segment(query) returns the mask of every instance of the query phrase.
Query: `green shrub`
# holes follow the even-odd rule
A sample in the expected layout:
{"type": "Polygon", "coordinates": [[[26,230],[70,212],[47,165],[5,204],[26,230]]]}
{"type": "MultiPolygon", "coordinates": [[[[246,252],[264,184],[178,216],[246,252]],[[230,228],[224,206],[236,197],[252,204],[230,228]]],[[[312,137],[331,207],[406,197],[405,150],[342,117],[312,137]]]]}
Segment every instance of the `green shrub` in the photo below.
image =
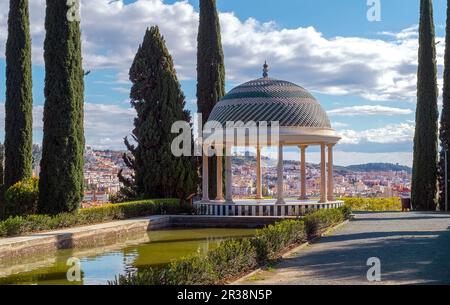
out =
{"type": "Polygon", "coordinates": [[[350,207],[353,211],[400,211],[402,208],[401,200],[397,197],[393,197],[391,198],[344,198],[345,205],[350,207]]]}
{"type": "Polygon", "coordinates": [[[10,236],[19,235],[23,233],[26,229],[26,221],[23,217],[19,216],[14,216],[16,217],[11,217],[1,223],[4,227],[4,231],[6,232],[6,236],[10,236]]]}
{"type": "Polygon", "coordinates": [[[302,242],[306,240],[304,221],[298,220],[288,220],[286,221],[279,222],[273,225],[270,225],[263,229],[257,231],[255,237],[251,240],[256,249],[258,261],[263,262],[269,259],[274,259],[280,252],[282,250],[286,248],[290,245],[302,242]]]}
{"type": "Polygon", "coordinates": [[[7,189],[5,193],[5,197],[6,215],[14,216],[19,215],[21,216],[33,214],[37,212],[37,205],[39,193],[38,188],[39,179],[34,177],[29,179],[18,182],[7,189]]]}
{"type": "Polygon", "coordinates": [[[349,217],[349,213],[348,209],[322,209],[324,210],[319,210],[308,215],[304,217],[306,234],[309,239],[313,238],[320,234],[321,231],[329,227],[337,224],[343,221],[349,217]]]}
{"type": "Polygon", "coordinates": [[[166,267],[160,268],[150,268],[132,275],[120,276],[113,282],[109,284],[130,285],[192,285],[197,284],[207,285],[214,284],[218,279],[212,269],[210,262],[203,257],[198,255],[194,255],[173,262],[166,267]]]}
{"type": "Polygon", "coordinates": [[[26,228],[24,229],[28,232],[32,232],[48,230],[52,228],[52,219],[50,216],[46,215],[29,215],[25,217],[26,228]]]}
{"type": "Polygon", "coordinates": [[[149,200],[125,203],[117,204],[110,204],[98,207],[82,209],[75,213],[64,213],[53,216],[41,215],[29,215],[22,217],[12,217],[0,222],[0,237],[11,236],[28,233],[42,231],[66,228],[79,225],[87,225],[115,220],[119,220],[137,217],[164,214],[171,214],[190,213],[192,211],[190,206],[181,206],[178,199],[164,199],[160,200],[149,200]]]}
{"type": "Polygon", "coordinates": [[[211,265],[218,279],[224,279],[234,277],[250,270],[257,266],[256,254],[256,250],[249,238],[245,238],[238,240],[233,239],[222,241],[217,248],[208,253],[207,258],[211,265]]]}

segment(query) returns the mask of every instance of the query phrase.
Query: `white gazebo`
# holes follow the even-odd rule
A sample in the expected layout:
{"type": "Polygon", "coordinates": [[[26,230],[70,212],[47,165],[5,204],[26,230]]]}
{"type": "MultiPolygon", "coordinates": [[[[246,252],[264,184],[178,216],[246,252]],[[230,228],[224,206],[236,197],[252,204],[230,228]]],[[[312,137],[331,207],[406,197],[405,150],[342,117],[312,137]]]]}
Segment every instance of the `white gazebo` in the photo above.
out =
{"type": "Polygon", "coordinates": [[[213,146],[217,155],[217,197],[211,199],[208,193],[208,159],[210,154],[203,154],[202,187],[202,200],[194,204],[198,213],[204,215],[243,216],[296,216],[303,215],[311,210],[340,207],[344,202],[335,200],[334,195],[333,160],[333,147],[341,139],[332,128],[326,113],[316,99],[305,89],[290,82],[269,78],[267,65],[265,63],[263,77],[243,84],[230,91],[214,108],[205,127],[205,134],[210,136],[208,141],[204,141],[204,152],[210,151],[213,146]],[[234,146],[251,146],[256,148],[256,198],[247,200],[233,200],[231,151],[234,146]],[[300,148],[300,197],[295,199],[284,198],[283,147],[296,146],[300,148]],[[267,146],[278,147],[277,180],[277,199],[263,199],[262,190],[261,149],[267,146]],[[306,149],[311,146],[320,146],[321,157],[320,170],[320,200],[311,200],[306,197],[306,149]],[[225,159],[225,197],[223,193],[223,158],[225,159]],[[211,135],[216,131],[216,137],[211,135]]]}

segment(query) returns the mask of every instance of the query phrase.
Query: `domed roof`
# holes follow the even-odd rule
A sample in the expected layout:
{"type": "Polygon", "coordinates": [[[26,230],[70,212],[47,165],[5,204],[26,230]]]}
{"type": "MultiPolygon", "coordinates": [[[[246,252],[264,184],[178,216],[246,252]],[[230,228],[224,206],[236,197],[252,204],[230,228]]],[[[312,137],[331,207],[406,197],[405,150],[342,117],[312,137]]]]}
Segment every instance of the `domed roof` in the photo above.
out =
{"type": "Polygon", "coordinates": [[[280,127],[307,127],[314,128],[331,129],[330,121],[326,113],[319,103],[307,90],[302,87],[287,81],[279,80],[268,77],[266,67],[264,77],[247,82],[231,90],[214,108],[208,120],[220,122],[224,127],[226,122],[230,121],[235,122],[241,121],[245,123],[252,121],[257,122],[265,121],[269,123],[272,121],[278,121],[280,127]]]}

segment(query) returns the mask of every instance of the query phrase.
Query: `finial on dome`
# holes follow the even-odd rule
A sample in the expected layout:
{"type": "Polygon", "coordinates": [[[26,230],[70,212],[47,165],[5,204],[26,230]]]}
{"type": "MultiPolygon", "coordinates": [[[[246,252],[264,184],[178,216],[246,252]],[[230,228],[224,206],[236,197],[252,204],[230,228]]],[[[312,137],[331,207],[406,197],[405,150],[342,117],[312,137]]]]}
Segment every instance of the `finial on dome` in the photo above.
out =
{"type": "Polygon", "coordinates": [[[263,78],[268,78],[269,67],[266,60],[263,66],[263,78]]]}

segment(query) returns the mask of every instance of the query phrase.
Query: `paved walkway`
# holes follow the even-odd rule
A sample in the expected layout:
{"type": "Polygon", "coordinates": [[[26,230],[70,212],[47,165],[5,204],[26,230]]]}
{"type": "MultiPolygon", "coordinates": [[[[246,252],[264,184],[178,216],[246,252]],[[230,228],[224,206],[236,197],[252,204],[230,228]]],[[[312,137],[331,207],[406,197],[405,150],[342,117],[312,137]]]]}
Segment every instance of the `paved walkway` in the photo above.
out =
{"type": "Polygon", "coordinates": [[[366,275],[369,268],[366,264],[368,257],[378,257],[381,261],[381,284],[450,284],[450,215],[443,214],[414,212],[412,213],[357,213],[354,220],[313,244],[291,255],[275,266],[243,280],[238,284],[369,284],[366,275]]]}

